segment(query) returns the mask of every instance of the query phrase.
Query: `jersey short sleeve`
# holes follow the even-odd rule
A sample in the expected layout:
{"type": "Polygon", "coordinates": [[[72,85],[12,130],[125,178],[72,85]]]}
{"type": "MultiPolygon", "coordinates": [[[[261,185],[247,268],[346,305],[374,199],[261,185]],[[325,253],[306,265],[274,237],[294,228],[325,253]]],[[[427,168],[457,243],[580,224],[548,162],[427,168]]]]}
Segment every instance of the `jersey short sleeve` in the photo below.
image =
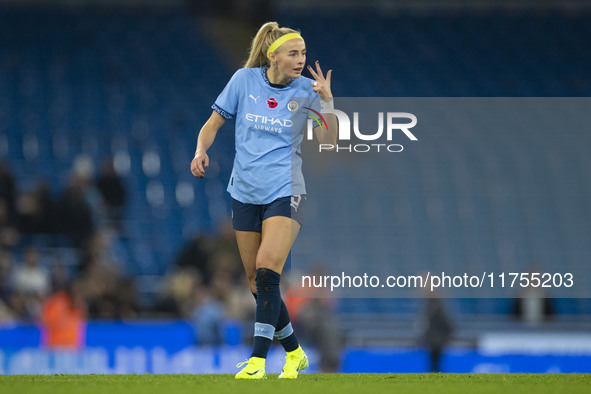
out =
{"type": "Polygon", "coordinates": [[[244,91],[243,82],[242,70],[238,70],[232,77],[216,100],[211,109],[213,109],[226,119],[230,119],[236,115],[239,103],[239,91],[244,91]]]}
{"type": "MultiPolygon", "coordinates": [[[[321,98],[317,95],[312,97],[308,98],[309,101],[308,106],[317,113],[321,113],[321,98]]],[[[313,113],[308,113],[307,117],[308,119],[312,119],[315,117],[311,114],[313,113]]]]}
{"type": "Polygon", "coordinates": [[[322,108],[320,104],[321,98],[317,95],[312,97],[306,98],[309,100],[307,105],[312,111],[308,112],[307,114],[307,118],[310,119],[317,120],[319,115],[321,116],[322,112],[322,108]]]}

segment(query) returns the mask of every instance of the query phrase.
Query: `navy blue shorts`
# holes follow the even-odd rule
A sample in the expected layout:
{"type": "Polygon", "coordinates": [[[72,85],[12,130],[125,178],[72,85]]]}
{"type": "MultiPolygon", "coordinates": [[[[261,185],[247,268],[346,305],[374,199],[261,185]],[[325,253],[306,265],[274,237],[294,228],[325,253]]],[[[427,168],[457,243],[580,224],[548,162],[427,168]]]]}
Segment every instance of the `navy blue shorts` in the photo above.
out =
{"type": "Polygon", "coordinates": [[[306,195],[293,195],[295,196],[279,198],[268,204],[261,205],[244,203],[232,198],[232,221],[233,229],[240,231],[262,231],[262,222],[266,219],[275,216],[282,216],[291,218],[295,220],[301,225],[303,221],[303,209],[306,199],[306,195]]]}

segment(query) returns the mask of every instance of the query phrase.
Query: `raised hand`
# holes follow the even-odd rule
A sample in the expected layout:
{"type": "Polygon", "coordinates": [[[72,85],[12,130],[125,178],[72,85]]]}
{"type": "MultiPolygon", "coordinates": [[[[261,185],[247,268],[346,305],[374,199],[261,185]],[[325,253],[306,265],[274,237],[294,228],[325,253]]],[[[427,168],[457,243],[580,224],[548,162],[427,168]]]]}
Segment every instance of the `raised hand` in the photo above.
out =
{"type": "Polygon", "coordinates": [[[315,80],[312,84],[313,89],[323,100],[327,101],[333,98],[331,90],[331,79],[332,69],[328,71],[325,77],[321,69],[318,60],[315,63],[316,72],[309,64],[308,69],[311,74],[315,80]]]}

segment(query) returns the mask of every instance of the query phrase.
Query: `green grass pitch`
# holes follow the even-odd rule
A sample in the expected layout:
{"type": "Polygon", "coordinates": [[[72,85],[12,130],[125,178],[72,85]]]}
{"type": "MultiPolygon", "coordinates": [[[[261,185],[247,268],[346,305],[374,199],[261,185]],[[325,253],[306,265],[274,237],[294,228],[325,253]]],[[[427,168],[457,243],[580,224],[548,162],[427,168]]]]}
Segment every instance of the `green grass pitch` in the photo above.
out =
{"type": "Polygon", "coordinates": [[[401,374],[302,374],[297,380],[291,381],[278,380],[276,375],[269,375],[267,380],[259,381],[235,381],[232,375],[44,375],[0,376],[0,388],[2,393],[18,394],[22,393],[33,394],[37,393],[74,394],[96,393],[117,394],[147,394],[151,393],[168,394],[224,393],[233,394],[275,394],[348,393],[352,392],[367,393],[391,392],[396,393],[432,393],[436,394],[455,393],[506,393],[566,393],[571,394],[591,392],[591,374],[401,374]]]}

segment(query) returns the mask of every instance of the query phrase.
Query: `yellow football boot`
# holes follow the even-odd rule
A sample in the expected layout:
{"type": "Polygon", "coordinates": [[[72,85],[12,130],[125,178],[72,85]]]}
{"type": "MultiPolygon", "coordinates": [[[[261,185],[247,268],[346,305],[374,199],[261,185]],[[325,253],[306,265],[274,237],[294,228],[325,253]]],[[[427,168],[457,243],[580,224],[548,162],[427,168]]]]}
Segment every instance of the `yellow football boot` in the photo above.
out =
{"type": "Polygon", "coordinates": [[[300,346],[295,350],[287,353],[286,358],[286,362],[283,368],[282,372],[279,376],[280,379],[295,379],[298,377],[298,373],[304,370],[309,364],[308,357],[300,346]]]}
{"type": "Polygon", "coordinates": [[[235,375],[235,379],[266,379],[265,364],[266,358],[252,357],[247,361],[239,363],[236,367],[239,368],[245,365],[247,365],[235,375]]]}

